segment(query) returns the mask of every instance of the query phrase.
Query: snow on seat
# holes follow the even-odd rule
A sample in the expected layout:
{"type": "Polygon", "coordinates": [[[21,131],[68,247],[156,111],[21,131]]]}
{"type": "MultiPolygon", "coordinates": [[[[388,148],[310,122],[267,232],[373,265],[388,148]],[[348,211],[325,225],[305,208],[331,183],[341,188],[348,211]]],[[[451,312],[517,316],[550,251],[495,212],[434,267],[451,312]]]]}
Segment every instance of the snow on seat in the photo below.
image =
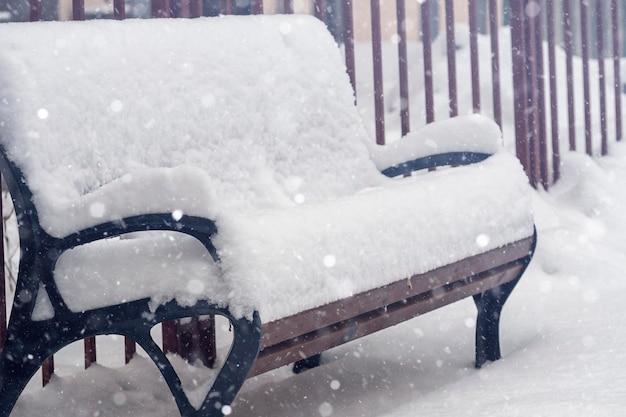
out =
{"type": "MultiPolygon", "coordinates": [[[[533,234],[533,227],[527,181],[516,159],[500,149],[500,132],[495,124],[479,116],[461,117],[430,126],[388,149],[376,149],[361,124],[339,51],[324,26],[313,18],[300,16],[261,16],[187,20],[107,21],[3,25],[0,29],[0,133],[6,154],[20,167],[32,192],[41,225],[50,236],[63,237],[101,223],[147,213],[169,213],[214,219],[218,232],[213,241],[221,260],[217,264],[193,238],[166,236],[108,240],[77,247],[60,256],[54,276],[65,303],[74,312],[150,297],[155,307],[173,298],[183,305],[202,299],[227,307],[239,318],[258,310],[264,322],[275,320],[487,251],[533,234]],[[400,153],[412,160],[429,151],[447,151],[448,144],[468,143],[473,150],[496,154],[481,163],[404,179],[388,179],[378,170],[397,163],[400,153]]],[[[45,320],[54,313],[42,296],[32,317],[45,320]]]]}

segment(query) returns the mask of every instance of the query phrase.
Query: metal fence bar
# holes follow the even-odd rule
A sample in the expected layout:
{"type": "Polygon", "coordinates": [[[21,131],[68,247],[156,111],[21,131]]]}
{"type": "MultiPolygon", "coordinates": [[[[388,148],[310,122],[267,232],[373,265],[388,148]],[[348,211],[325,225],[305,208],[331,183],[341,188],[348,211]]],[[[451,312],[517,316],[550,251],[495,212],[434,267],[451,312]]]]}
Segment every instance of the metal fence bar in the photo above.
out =
{"type": "Polygon", "coordinates": [[[600,118],[601,148],[601,155],[608,155],[608,150],[607,123],[606,116],[607,112],[606,105],[606,90],[605,67],[604,57],[605,53],[604,48],[604,19],[603,6],[604,2],[600,1],[596,1],[596,29],[597,37],[596,42],[597,52],[598,70],[600,118]]]}
{"type": "Polygon", "coordinates": [[[151,18],[166,18],[171,17],[171,13],[170,0],[152,0],[151,5],[151,18]]]}
{"type": "Polygon", "coordinates": [[[539,55],[537,33],[537,19],[527,13],[533,9],[529,9],[529,3],[526,1],[525,7],[524,26],[526,49],[526,63],[527,71],[526,75],[527,81],[526,99],[528,103],[527,118],[528,116],[528,137],[530,153],[531,173],[530,181],[533,186],[537,186],[542,177],[541,172],[541,146],[539,142],[540,133],[539,120],[540,122],[539,101],[540,93],[538,87],[538,83],[540,79],[538,71],[539,69],[538,59],[539,55]]]}
{"type": "Polygon", "coordinates": [[[190,17],[195,18],[202,17],[204,13],[203,8],[203,4],[202,0],[190,0],[190,17]]]}
{"type": "Polygon", "coordinates": [[[570,151],[574,151],[577,149],[576,142],[576,133],[575,126],[576,122],[575,113],[574,85],[573,52],[573,36],[572,25],[571,0],[563,0],[563,17],[564,25],[563,29],[564,35],[564,43],[566,59],[566,73],[567,95],[568,122],[569,146],[570,151]]]}
{"type": "Polygon", "coordinates": [[[231,0],[220,0],[220,14],[224,14],[228,15],[232,13],[232,5],[231,0]]]}
{"type": "Polygon", "coordinates": [[[353,90],[355,93],[355,101],[356,99],[356,83],[355,60],[354,35],[353,22],[353,13],[352,0],[345,0],[343,4],[343,27],[344,49],[345,59],[347,71],[353,90]]]}
{"type": "Polygon", "coordinates": [[[454,14],[454,0],[445,0],[446,41],[447,58],[448,80],[449,110],[450,117],[458,116],[458,99],[457,82],[456,59],[455,19],[454,14]]]}
{"type": "Polygon", "coordinates": [[[132,359],[136,353],[136,344],[134,340],[128,337],[125,337],[124,340],[125,363],[126,364],[128,364],[132,359]]]}
{"type": "Polygon", "coordinates": [[[525,3],[523,0],[510,0],[511,45],[514,98],[514,109],[515,129],[516,153],[523,166],[525,171],[531,182],[531,185],[535,185],[532,181],[533,177],[531,167],[529,143],[529,137],[527,117],[527,109],[526,44],[524,29],[525,3]]]}
{"type": "Polygon", "coordinates": [[[29,0],[29,21],[38,21],[42,20],[42,0],[29,0]]]}
{"type": "Polygon", "coordinates": [[[85,369],[89,368],[92,364],[96,362],[97,358],[96,357],[96,337],[89,337],[84,339],[84,357],[85,369]]]}
{"type": "Polygon", "coordinates": [[[468,10],[470,45],[471,85],[472,83],[472,107],[474,112],[476,113],[480,112],[481,108],[480,91],[478,46],[478,36],[476,0],[468,0],[468,10]]]}
{"type": "Polygon", "coordinates": [[[434,89],[433,74],[432,51],[432,39],[431,16],[431,4],[428,0],[421,4],[421,27],[423,59],[424,77],[425,107],[425,120],[427,124],[433,122],[435,118],[434,109],[434,89]]]}
{"type": "MultiPolygon", "coordinates": [[[[0,349],[1,351],[6,337],[7,321],[7,300],[6,281],[7,275],[5,272],[6,259],[5,258],[5,248],[4,244],[5,238],[5,232],[4,227],[0,228],[0,258],[2,262],[2,267],[0,270],[0,349]]],[[[0,191],[0,213],[4,217],[3,196],[1,190],[0,191]]],[[[2,221],[3,227],[6,222],[2,221]]]]}
{"type": "Polygon", "coordinates": [[[85,7],[84,0],[73,0],[72,3],[72,19],[74,20],[78,20],[80,21],[85,20],[85,7]]]}
{"type": "Polygon", "coordinates": [[[611,0],[612,31],[613,53],[613,64],[614,86],[615,110],[615,136],[617,141],[622,140],[622,122],[621,118],[622,112],[622,87],[620,65],[621,54],[620,43],[619,5],[618,0],[611,0]]]}
{"type": "Polygon", "coordinates": [[[374,92],[375,117],[376,135],[376,143],[380,145],[385,145],[385,127],[384,104],[384,90],[383,81],[381,27],[380,14],[380,0],[371,0],[371,17],[372,39],[373,60],[374,92]]]}
{"type": "Polygon", "coordinates": [[[162,324],[162,349],[165,354],[177,352],[177,324],[175,320],[164,322],[162,324]]]}
{"type": "Polygon", "coordinates": [[[591,119],[591,107],[590,103],[591,99],[590,88],[590,73],[589,62],[590,60],[588,23],[589,7],[586,1],[581,1],[580,6],[581,41],[582,53],[583,88],[584,100],[585,141],[585,150],[588,155],[592,155],[593,151],[591,119]]]}
{"type": "Polygon", "coordinates": [[[533,12],[529,18],[534,32],[533,36],[534,40],[536,71],[536,78],[533,82],[533,90],[537,94],[535,105],[536,117],[535,122],[536,128],[534,142],[538,147],[537,153],[539,174],[541,183],[546,190],[550,184],[549,175],[546,127],[546,95],[544,61],[543,44],[543,35],[542,24],[544,12],[542,6],[532,1],[532,7],[537,7],[533,16],[533,12]]]}
{"type": "Polygon", "coordinates": [[[117,20],[124,20],[126,17],[125,4],[125,0],[114,0],[114,18],[117,20]]]}
{"type": "Polygon", "coordinates": [[[398,47],[399,84],[400,92],[400,101],[401,135],[404,136],[410,131],[410,107],[409,98],[408,75],[407,46],[406,23],[406,13],[405,0],[396,0],[397,33],[399,38],[398,47]]]}
{"type": "Polygon", "coordinates": [[[251,6],[251,10],[252,14],[263,14],[263,0],[252,0],[251,6]]]}
{"type": "Polygon", "coordinates": [[[502,112],[501,97],[500,74],[499,38],[498,31],[498,13],[497,0],[489,0],[489,20],[491,51],[492,90],[493,110],[494,121],[502,128],[502,112]]]}
{"type": "Polygon", "coordinates": [[[283,5],[283,7],[284,13],[289,14],[293,14],[294,12],[294,7],[293,0],[284,0],[283,5]]]}
{"type": "Polygon", "coordinates": [[[49,358],[43,363],[41,368],[42,372],[42,384],[43,386],[47,385],[50,381],[51,378],[54,373],[54,356],[52,356],[49,358]]]}
{"type": "Polygon", "coordinates": [[[558,120],[558,95],[557,84],[555,26],[554,0],[546,0],[546,21],[547,25],[546,32],[547,36],[548,52],[549,81],[550,103],[551,136],[552,154],[552,179],[554,183],[560,178],[560,146],[559,142],[560,138],[558,120]]]}
{"type": "Polygon", "coordinates": [[[324,22],[325,20],[325,14],[324,12],[325,8],[325,4],[324,0],[314,0],[314,16],[324,22]]]}

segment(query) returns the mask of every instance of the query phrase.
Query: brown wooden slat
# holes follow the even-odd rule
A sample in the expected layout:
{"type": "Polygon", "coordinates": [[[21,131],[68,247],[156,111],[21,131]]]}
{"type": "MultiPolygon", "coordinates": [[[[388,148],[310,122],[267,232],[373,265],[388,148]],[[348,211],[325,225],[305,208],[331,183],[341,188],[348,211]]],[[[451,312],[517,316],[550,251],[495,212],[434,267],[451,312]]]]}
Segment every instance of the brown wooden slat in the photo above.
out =
{"type": "Polygon", "coordinates": [[[506,264],[522,258],[526,257],[531,250],[534,238],[530,237],[514,243],[439,268],[429,272],[398,281],[380,288],[355,295],[347,299],[341,300],[288,317],[264,324],[261,345],[261,349],[333,324],[344,320],[348,317],[355,317],[372,310],[412,297],[436,287],[441,287],[451,282],[490,270],[496,266],[506,264]]]}
{"type": "Polygon", "coordinates": [[[400,323],[475,294],[481,293],[489,289],[513,280],[518,277],[523,267],[523,262],[519,261],[462,281],[452,283],[439,289],[415,296],[363,314],[354,318],[348,319],[332,326],[315,331],[294,339],[263,349],[249,375],[251,377],[325,351],[329,349],[400,323]]]}

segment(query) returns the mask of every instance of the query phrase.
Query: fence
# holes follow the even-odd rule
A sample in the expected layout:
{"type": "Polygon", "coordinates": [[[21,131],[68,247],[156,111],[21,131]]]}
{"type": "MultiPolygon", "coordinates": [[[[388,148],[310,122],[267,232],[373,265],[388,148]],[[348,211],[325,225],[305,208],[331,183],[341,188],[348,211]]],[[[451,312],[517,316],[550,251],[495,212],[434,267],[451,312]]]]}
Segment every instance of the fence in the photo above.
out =
{"type": "MultiPolygon", "coordinates": [[[[588,155],[605,155],[610,143],[622,138],[622,85],[620,71],[621,48],[620,5],[617,0],[603,1],[510,0],[503,3],[496,0],[440,1],[411,2],[384,0],[357,1],[351,0],[315,0],[306,4],[306,9],[328,23],[333,34],[341,41],[348,73],[364,120],[378,144],[396,140],[417,126],[463,113],[480,112],[491,116],[503,129],[508,146],[517,153],[533,186],[547,188],[558,179],[562,147],[572,150],[583,149],[588,155]],[[360,42],[355,32],[363,32],[365,26],[368,43],[360,42]],[[596,29],[594,37],[590,36],[590,25],[596,29]],[[509,23],[511,27],[503,27],[501,22],[509,23]]],[[[242,10],[241,2],[226,0],[151,0],[150,17],[198,17],[206,14],[259,13],[268,12],[295,13],[303,4],[293,0],[250,0],[242,10]]],[[[194,320],[185,324],[168,323],[163,329],[164,351],[187,350],[190,342],[181,341],[181,334],[190,334],[190,329],[215,325],[211,320],[194,320]]],[[[6,321],[5,271],[0,275],[0,345],[4,337],[6,321]]],[[[85,0],[72,0],[72,18],[80,21],[93,14],[86,13],[85,0]]],[[[29,0],[29,19],[35,21],[43,18],[42,0],[29,0]]],[[[111,17],[124,20],[128,7],[124,0],[113,0],[111,17]]],[[[95,339],[85,339],[85,367],[96,360],[95,339]]],[[[44,383],[48,381],[54,368],[52,359],[43,368],[44,383]]],[[[135,352],[134,342],[125,340],[126,362],[135,352]]],[[[214,346],[209,346],[207,356],[214,357],[214,346]]],[[[9,246],[7,239],[0,239],[0,245],[9,246]]]]}

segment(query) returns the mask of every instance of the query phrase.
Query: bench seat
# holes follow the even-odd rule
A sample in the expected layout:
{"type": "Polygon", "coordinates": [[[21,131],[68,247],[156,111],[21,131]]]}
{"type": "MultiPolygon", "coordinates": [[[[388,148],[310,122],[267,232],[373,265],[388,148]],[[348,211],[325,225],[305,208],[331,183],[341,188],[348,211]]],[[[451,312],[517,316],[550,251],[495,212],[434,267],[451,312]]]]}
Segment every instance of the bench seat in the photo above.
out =
{"type": "Polygon", "coordinates": [[[228,305],[235,316],[250,315],[256,310],[264,321],[272,321],[316,307],[466,258],[532,235],[532,220],[523,176],[514,157],[504,152],[493,156],[480,165],[471,165],[395,181],[387,186],[369,189],[356,194],[322,203],[225,215],[217,223],[218,233],[213,242],[221,259],[218,265],[194,238],[171,235],[149,239],[126,239],[96,242],[65,252],[59,260],[55,274],[59,290],[71,310],[81,311],[152,296],[156,304],[175,298],[186,305],[200,299],[228,305]],[[481,184],[470,194],[465,191],[474,184],[481,184]],[[169,276],[167,280],[155,279],[159,276],[169,276]]]}

